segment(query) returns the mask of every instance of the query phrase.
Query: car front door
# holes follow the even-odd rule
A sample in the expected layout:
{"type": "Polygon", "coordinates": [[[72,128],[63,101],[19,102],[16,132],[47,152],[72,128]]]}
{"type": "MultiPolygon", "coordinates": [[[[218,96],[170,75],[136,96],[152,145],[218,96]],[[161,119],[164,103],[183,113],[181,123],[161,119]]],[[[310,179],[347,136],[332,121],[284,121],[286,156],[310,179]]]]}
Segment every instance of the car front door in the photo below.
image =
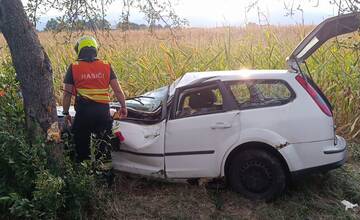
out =
{"type": "Polygon", "coordinates": [[[235,143],[239,137],[239,116],[240,112],[234,106],[228,92],[220,81],[180,88],[176,90],[171,116],[167,123],[165,138],[165,167],[167,177],[172,178],[216,177],[220,175],[220,169],[223,155],[225,151],[235,143]]]}

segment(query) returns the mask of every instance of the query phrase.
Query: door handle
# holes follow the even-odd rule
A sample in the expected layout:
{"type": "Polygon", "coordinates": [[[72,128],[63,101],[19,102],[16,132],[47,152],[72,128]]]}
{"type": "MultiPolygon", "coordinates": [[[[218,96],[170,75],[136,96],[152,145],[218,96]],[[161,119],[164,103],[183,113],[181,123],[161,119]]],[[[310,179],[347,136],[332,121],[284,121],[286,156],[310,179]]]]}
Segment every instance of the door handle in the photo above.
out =
{"type": "Polygon", "coordinates": [[[144,138],[148,139],[149,138],[155,138],[161,135],[159,134],[161,133],[153,133],[155,134],[150,134],[144,135],[144,138]]]}
{"type": "Polygon", "coordinates": [[[214,124],[210,127],[213,129],[222,129],[231,128],[232,126],[231,124],[223,122],[218,122],[214,124]]]}

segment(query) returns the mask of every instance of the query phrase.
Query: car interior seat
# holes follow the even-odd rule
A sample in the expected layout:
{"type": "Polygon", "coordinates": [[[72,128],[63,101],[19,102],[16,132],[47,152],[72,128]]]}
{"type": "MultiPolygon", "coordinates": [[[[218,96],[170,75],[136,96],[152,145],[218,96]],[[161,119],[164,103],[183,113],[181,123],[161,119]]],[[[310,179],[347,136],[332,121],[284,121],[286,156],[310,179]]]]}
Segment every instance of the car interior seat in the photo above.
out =
{"type": "Polygon", "coordinates": [[[209,112],[220,110],[223,108],[222,102],[221,104],[217,104],[216,102],[218,101],[216,96],[212,89],[208,88],[209,89],[206,89],[190,93],[189,93],[183,97],[180,103],[180,108],[176,115],[179,117],[184,117],[196,114],[205,114],[209,112]],[[188,99],[188,101],[187,105],[184,104],[186,99],[188,99]]]}
{"type": "Polygon", "coordinates": [[[189,101],[189,107],[193,110],[192,114],[199,114],[206,113],[210,111],[216,110],[216,106],[214,106],[214,104],[216,101],[216,97],[213,91],[209,89],[205,90],[203,90],[190,94],[189,101]]]}

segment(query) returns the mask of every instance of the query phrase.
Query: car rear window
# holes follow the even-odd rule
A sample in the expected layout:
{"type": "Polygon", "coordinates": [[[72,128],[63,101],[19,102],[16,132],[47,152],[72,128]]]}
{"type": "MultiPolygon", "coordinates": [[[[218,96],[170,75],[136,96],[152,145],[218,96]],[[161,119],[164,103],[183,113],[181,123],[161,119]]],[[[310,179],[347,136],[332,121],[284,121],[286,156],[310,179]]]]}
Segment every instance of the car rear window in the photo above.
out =
{"type": "Polygon", "coordinates": [[[227,84],[238,105],[241,109],[264,107],[281,105],[285,104],[289,102],[293,99],[295,95],[294,93],[287,83],[281,80],[248,80],[246,81],[236,81],[228,82],[227,84]]]}

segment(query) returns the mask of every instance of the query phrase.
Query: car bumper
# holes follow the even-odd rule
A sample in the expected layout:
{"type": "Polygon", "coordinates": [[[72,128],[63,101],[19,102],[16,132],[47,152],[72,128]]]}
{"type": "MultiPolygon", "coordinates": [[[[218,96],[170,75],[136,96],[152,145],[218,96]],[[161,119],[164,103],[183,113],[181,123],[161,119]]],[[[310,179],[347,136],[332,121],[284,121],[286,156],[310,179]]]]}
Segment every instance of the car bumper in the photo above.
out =
{"type": "Polygon", "coordinates": [[[297,167],[290,171],[292,177],[295,178],[302,176],[307,175],[314,173],[325,172],[339,167],[343,165],[347,160],[347,144],[344,138],[337,136],[336,144],[324,144],[318,143],[317,144],[309,143],[302,147],[300,146],[293,146],[295,150],[294,149],[293,153],[297,153],[297,158],[299,162],[297,167]],[[309,154],[309,149],[312,151],[309,154]]]}
{"type": "Polygon", "coordinates": [[[291,172],[291,175],[293,179],[297,179],[311,174],[318,173],[326,172],[330,170],[335,169],[343,165],[347,160],[347,156],[345,156],[342,160],[332,163],[316,167],[308,168],[296,171],[291,172]]]}

